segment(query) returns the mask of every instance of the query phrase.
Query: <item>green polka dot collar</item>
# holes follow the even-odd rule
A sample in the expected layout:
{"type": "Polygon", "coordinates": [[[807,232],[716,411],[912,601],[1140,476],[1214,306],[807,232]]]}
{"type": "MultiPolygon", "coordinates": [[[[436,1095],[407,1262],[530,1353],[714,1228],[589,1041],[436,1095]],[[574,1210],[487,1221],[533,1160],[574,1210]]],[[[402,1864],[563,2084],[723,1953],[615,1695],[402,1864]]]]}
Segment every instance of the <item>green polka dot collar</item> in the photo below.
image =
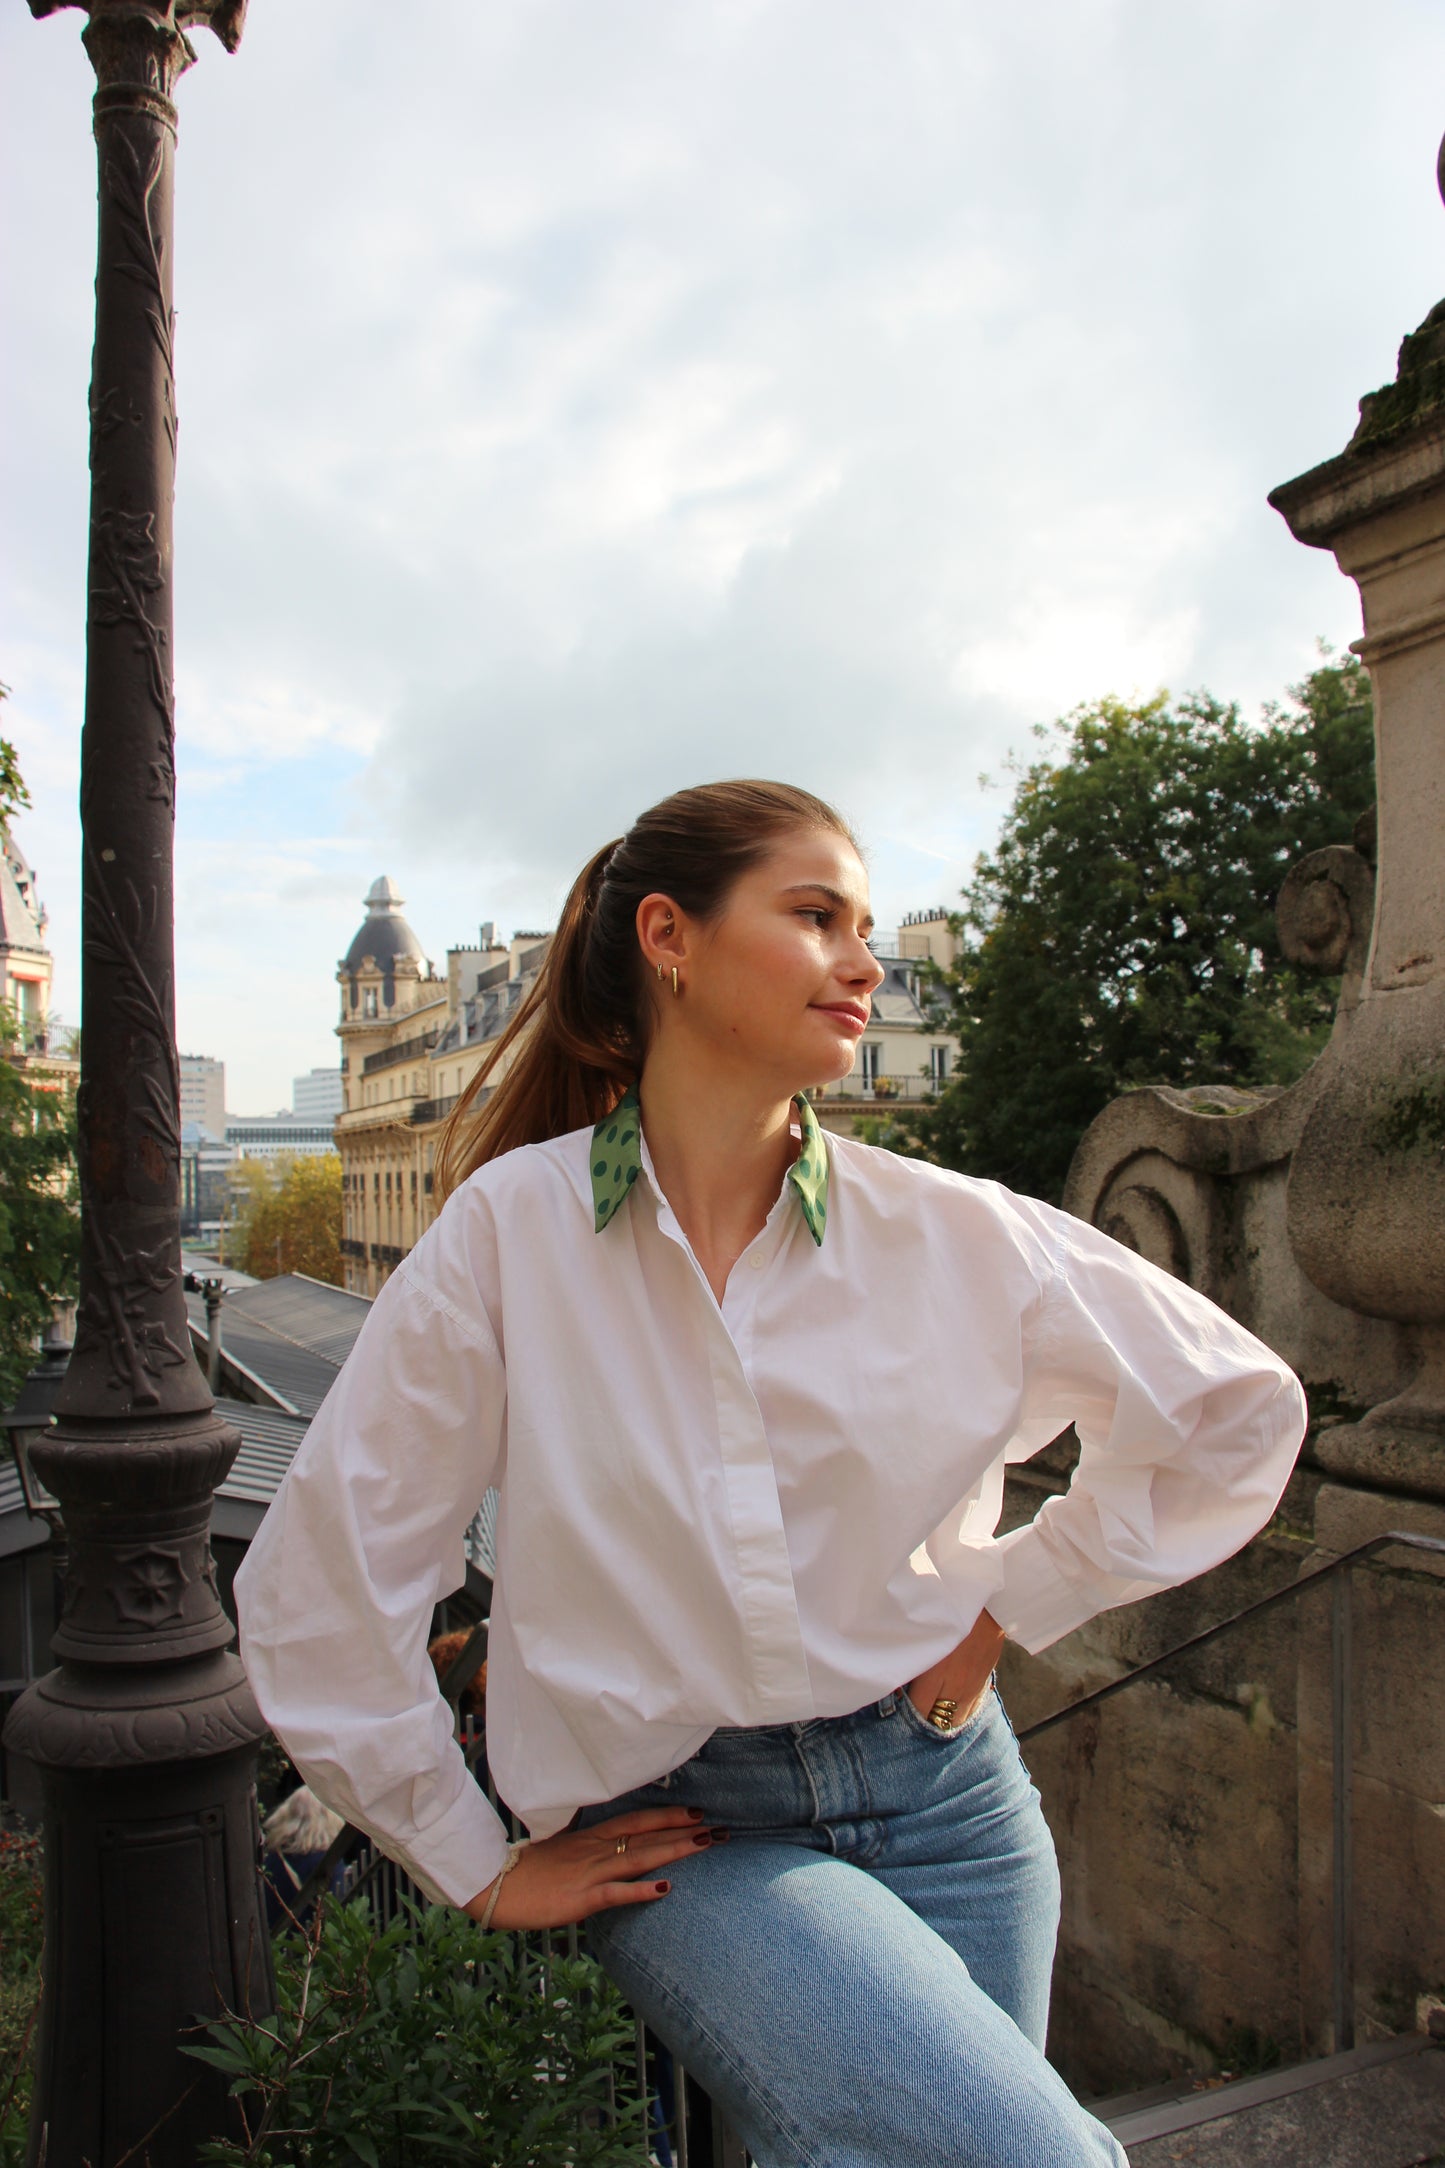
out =
{"type": "MultiPolygon", "coordinates": [[[[614,1110],[595,1125],[590,1153],[590,1163],[596,1231],[600,1232],[611,1220],[641,1174],[641,1124],[636,1086],[630,1088],[614,1110]]],[[[794,1101],[799,1111],[802,1139],[800,1151],[786,1176],[798,1195],[804,1219],[815,1244],[821,1247],[826,1227],[829,1161],[821,1129],[811,1104],[801,1096],[794,1101]]]]}

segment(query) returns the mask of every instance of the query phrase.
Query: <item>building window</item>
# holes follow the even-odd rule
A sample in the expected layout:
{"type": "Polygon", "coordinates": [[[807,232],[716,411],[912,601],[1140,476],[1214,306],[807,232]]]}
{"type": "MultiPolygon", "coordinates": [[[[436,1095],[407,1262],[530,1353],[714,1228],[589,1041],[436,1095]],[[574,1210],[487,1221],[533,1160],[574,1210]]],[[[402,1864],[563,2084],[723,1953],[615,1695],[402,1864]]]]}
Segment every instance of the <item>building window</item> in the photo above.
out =
{"type": "Polygon", "coordinates": [[[378,1018],[378,994],[375,988],[364,989],[363,1000],[363,1017],[371,1019],[378,1018]]]}
{"type": "Polygon", "coordinates": [[[935,1045],[930,1048],[930,1080],[936,1086],[942,1086],[948,1079],[950,1049],[946,1046],[935,1045]]]}
{"type": "Polygon", "coordinates": [[[871,1089],[876,1082],[880,1072],[880,1046],[878,1042],[865,1042],[860,1047],[860,1059],[862,1083],[865,1089],[871,1089]]]}

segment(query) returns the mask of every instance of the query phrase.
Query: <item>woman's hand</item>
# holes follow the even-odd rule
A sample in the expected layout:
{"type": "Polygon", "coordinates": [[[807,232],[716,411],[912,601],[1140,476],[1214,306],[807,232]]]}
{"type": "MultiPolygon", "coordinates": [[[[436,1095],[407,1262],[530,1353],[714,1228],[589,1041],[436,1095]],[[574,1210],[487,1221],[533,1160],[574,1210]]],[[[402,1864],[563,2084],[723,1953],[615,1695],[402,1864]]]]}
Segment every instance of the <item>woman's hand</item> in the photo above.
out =
{"type": "Polygon", "coordinates": [[[953,1652],[910,1683],[907,1689],[911,1701],[926,1719],[939,1698],[950,1698],[957,1703],[953,1724],[962,1725],[980,1708],[1006,1636],[987,1610],[983,1611],[968,1635],[953,1652]]]}
{"type": "MultiPolygon", "coordinates": [[[[648,1809],[611,1818],[584,1830],[568,1831],[528,1844],[503,1882],[491,1925],[511,1929],[537,1929],[579,1924],[595,1912],[622,1905],[655,1901],[671,1888],[664,1871],[673,1862],[725,1839],[728,1832],[704,1827],[702,1809],[648,1809]]],[[[490,1884],[462,1908],[472,1917],[480,1920],[491,1888],[490,1884]]]]}

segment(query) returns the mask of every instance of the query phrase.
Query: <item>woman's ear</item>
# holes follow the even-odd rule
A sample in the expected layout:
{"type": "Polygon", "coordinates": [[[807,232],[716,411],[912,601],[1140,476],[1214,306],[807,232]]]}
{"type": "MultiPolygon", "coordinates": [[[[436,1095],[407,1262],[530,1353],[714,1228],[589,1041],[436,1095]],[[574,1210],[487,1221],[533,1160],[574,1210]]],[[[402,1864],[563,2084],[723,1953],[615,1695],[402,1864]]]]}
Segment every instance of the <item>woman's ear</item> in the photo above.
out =
{"type": "Polygon", "coordinates": [[[660,966],[664,975],[685,963],[688,947],[686,919],[680,909],[665,894],[656,893],[647,895],[638,906],[636,924],[639,942],[645,962],[650,972],[656,973],[660,966]]]}

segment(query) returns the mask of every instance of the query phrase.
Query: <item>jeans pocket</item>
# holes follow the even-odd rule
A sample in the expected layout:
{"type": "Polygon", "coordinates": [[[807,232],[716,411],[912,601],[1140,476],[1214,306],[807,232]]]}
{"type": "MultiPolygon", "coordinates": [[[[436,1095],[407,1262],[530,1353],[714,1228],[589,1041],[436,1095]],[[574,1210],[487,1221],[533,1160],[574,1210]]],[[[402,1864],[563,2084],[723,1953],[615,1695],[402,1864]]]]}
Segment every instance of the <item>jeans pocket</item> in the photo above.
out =
{"type": "Polygon", "coordinates": [[[996,1697],[995,1682],[990,1678],[978,1707],[960,1724],[946,1730],[937,1728],[917,1708],[906,1688],[899,1688],[897,1701],[906,1725],[917,1735],[935,1745],[946,1745],[955,1743],[970,1734],[987,1716],[996,1697]]]}

